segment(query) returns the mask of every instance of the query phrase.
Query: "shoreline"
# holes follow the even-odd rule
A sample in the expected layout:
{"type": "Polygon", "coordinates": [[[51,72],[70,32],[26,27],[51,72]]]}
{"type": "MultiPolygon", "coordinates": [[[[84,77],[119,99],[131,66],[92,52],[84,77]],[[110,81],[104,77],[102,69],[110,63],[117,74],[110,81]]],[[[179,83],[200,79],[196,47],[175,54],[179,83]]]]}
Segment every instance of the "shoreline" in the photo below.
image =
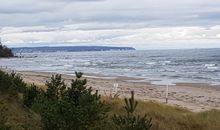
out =
{"type": "MultiPolygon", "coordinates": [[[[141,78],[136,78],[121,76],[114,78],[110,76],[108,77],[103,76],[99,75],[86,74],[82,77],[88,80],[87,86],[99,91],[102,96],[108,96],[114,94],[114,83],[118,83],[118,93],[120,98],[129,97],[130,95],[130,91],[134,91],[136,99],[144,101],[154,101],[159,102],[165,104],[166,86],[164,85],[157,85],[153,84],[149,81],[139,82],[129,82],[129,80],[138,80],[141,78]]],[[[214,109],[220,109],[220,85],[211,85],[203,83],[178,83],[169,87],[168,105],[182,107],[180,108],[185,108],[193,112],[199,112],[214,109]]],[[[51,75],[58,73],[48,72],[24,71],[14,71],[17,73],[23,78],[25,82],[30,83],[34,83],[43,86],[47,80],[50,80],[51,75]]],[[[62,74],[62,78],[65,79],[66,83],[70,86],[71,79],[75,78],[75,76],[66,74],[62,74]]],[[[9,72],[11,70],[3,70],[9,72]]]]}

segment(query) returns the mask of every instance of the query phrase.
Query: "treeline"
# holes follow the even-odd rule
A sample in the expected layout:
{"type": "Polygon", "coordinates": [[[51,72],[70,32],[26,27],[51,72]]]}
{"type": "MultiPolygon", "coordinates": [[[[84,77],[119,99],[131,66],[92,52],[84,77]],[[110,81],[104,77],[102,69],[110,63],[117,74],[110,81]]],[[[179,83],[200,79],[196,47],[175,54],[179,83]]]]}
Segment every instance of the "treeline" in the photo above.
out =
{"type": "Polygon", "coordinates": [[[0,57],[13,57],[14,56],[11,49],[10,50],[7,46],[0,44],[0,57]]]}
{"type": "MultiPolygon", "coordinates": [[[[118,115],[117,114],[110,116],[107,114],[112,111],[108,103],[101,99],[101,95],[98,94],[98,91],[94,91],[86,86],[87,80],[82,78],[82,73],[76,73],[76,78],[72,80],[70,87],[66,84],[61,75],[53,75],[50,81],[45,82],[46,89],[41,89],[34,84],[29,86],[25,83],[21,77],[14,73],[8,74],[4,72],[0,71],[0,92],[5,92],[10,93],[13,95],[22,94],[22,98],[24,107],[28,108],[34,111],[41,116],[41,121],[43,125],[41,129],[48,130],[110,130],[108,129],[117,130],[146,130],[150,129],[152,125],[151,120],[147,115],[140,115],[134,114],[138,103],[134,98],[134,93],[132,92],[131,98],[125,100],[125,105],[123,108],[126,114],[118,115]]],[[[7,123],[7,118],[4,114],[5,109],[1,108],[0,111],[0,129],[5,129],[10,130],[10,124],[7,123]]]]}

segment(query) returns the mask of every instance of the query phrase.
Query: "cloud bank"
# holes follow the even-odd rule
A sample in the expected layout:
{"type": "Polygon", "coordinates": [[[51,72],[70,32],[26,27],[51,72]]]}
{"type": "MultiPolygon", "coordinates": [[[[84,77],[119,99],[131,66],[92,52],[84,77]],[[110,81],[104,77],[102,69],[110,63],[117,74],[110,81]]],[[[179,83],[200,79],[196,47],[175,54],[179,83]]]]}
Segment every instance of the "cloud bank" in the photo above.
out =
{"type": "Polygon", "coordinates": [[[5,44],[9,46],[37,46],[48,45],[52,46],[63,45],[105,45],[128,46],[133,46],[139,49],[188,48],[197,48],[204,47],[215,48],[220,47],[220,0],[206,0],[202,1],[196,0],[186,0],[182,1],[170,0],[141,0],[137,1],[131,0],[20,0],[6,1],[0,0],[1,3],[0,8],[0,36],[5,44]]]}

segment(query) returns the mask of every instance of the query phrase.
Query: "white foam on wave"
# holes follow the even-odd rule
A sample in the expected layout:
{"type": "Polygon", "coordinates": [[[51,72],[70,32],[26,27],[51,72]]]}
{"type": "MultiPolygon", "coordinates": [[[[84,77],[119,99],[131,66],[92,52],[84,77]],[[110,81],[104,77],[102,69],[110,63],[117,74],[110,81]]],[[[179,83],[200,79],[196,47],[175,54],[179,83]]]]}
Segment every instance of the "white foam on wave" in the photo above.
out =
{"type": "Polygon", "coordinates": [[[85,62],[82,64],[87,65],[91,65],[91,62],[85,62]]]}
{"type": "Polygon", "coordinates": [[[207,69],[214,70],[218,69],[219,68],[214,66],[212,67],[207,67],[207,69]]]}
{"type": "Polygon", "coordinates": [[[101,79],[116,79],[116,77],[108,77],[102,76],[104,77],[98,76],[93,76],[85,75],[84,77],[88,78],[101,79]]]}
{"type": "Polygon", "coordinates": [[[149,82],[147,80],[124,80],[127,82],[136,83],[149,82]]]}
{"type": "Polygon", "coordinates": [[[208,67],[214,67],[218,65],[216,64],[206,64],[203,66],[208,67]]]}
{"type": "Polygon", "coordinates": [[[171,61],[162,61],[162,65],[166,65],[171,63],[171,61]]]}
{"type": "Polygon", "coordinates": [[[63,66],[67,67],[72,67],[72,65],[66,64],[66,65],[63,66]]]}
{"type": "Polygon", "coordinates": [[[214,86],[220,85],[220,84],[216,83],[213,83],[209,85],[214,86]]]}
{"type": "Polygon", "coordinates": [[[147,62],[144,64],[151,65],[155,65],[157,63],[155,62],[147,62]]]}
{"type": "Polygon", "coordinates": [[[169,80],[161,80],[159,81],[151,81],[151,84],[158,85],[176,85],[176,84],[169,80]]]}

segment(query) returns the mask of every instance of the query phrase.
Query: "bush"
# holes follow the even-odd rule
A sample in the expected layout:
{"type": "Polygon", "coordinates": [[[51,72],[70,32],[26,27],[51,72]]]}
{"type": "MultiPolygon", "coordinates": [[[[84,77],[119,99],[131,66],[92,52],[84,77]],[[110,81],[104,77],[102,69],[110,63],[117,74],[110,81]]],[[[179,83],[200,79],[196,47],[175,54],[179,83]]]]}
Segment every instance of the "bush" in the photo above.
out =
{"type": "Polygon", "coordinates": [[[23,78],[18,75],[14,72],[13,71],[10,75],[10,79],[12,79],[12,86],[11,84],[12,87],[10,88],[14,88],[17,92],[24,93],[26,89],[27,85],[26,84],[23,80],[23,78]]]}
{"type": "Polygon", "coordinates": [[[23,96],[23,104],[28,107],[31,107],[35,100],[36,100],[40,93],[40,91],[37,87],[37,86],[33,84],[29,87],[27,87],[23,96]]]}
{"type": "Polygon", "coordinates": [[[9,89],[9,87],[13,84],[11,79],[9,75],[4,72],[0,70],[0,91],[5,91],[9,89]]]}
{"type": "Polygon", "coordinates": [[[48,86],[46,93],[47,99],[53,100],[57,100],[62,97],[63,94],[66,89],[66,84],[65,84],[63,79],[62,79],[61,75],[60,75],[56,74],[58,75],[53,76],[55,75],[52,75],[50,83],[48,80],[46,83],[47,88],[48,86]]]}
{"type": "Polygon", "coordinates": [[[22,78],[20,76],[13,72],[10,74],[4,72],[0,70],[0,91],[9,91],[11,93],[21,92],[23,93],[25,91],[26,87],[26,83],[24,83],[22,78]]]}
{"type": "Polygon", "coordinates": [[[126,97],[125,100],[126,106],[124,106],[125,111],[126,109],[127,115],[123,116],[119,115],[114,115],[112,119],[116,126],[116,129],[119,130],[148,130],[150,129],[152,125],[151,121],[151,117],[150,119],[146,118],[149,117],[145,114],[144,116],[139,116],[141,115],[136,116],[135,117],[134,112],[138,104],[138,102],[134,100],[134,93],[132,90],[131,97],[132,98],[127,99],[126,97]]]}
{"type": "Polygon", "coordinates": [[[72,81],[70,88],[66,88],[66,86],[60,75],[56,75],[51,77],[51,81],[46,83],[48,88],[45,93],[40,95],[42,96],[39,98],[34,106],[39,109],[40,114],[42,118],[42,121],[44,125],[44,129],[49,130],[53,129],[54,130],[81,130],[100,129],[98,123],[100,123],[106,116],[107,109],[104,104],[100,99],[100,96],[97,91],[94,94],[92,90],[93,89],[85,87],[87,82],[86,79],[82,80],[81,81],[82,73],[76,73],[76,79],[72,81]]]}

